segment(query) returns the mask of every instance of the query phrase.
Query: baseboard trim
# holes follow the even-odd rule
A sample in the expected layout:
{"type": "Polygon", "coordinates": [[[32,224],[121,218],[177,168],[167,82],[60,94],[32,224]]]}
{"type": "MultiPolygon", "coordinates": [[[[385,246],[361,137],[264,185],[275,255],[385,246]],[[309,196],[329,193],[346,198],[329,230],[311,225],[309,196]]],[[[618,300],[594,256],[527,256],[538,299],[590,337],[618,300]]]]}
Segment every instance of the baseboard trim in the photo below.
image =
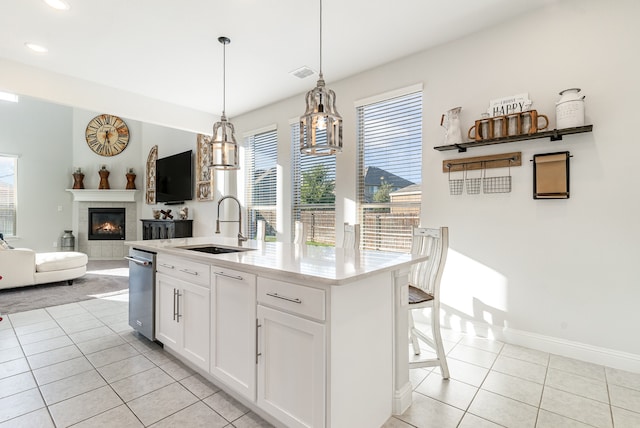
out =
{"type": "Polygon", "coordinates": [[[407,382],[403,387],[398,390],[394,391],[394,394],[392,408],[392,413],[395,415],[401,415],[411,406],[412,402],[412,386],[411,382],[407,382]]]}
{"type": "MultiPolygon", "coordinates": [[[[467,318],[464,318],[464,322],[459,323],[460,328],[452,328],[451,324],[444,324],[453,331],[457,331],[474,336],[485,338],[489,337],[510,344],[517,345],[574,359],[636,373],[640,373],[640,355],[559,338],[511,328],[492,325],[467,318]]],[[[417,317],[416,322],[424,322],[428,324],[430,320],[430,316],[423,316],[421,320],[417,317]]],[[[447,320],[446,314],[443,321],[447,320]]]]}
{"type": "Polygon", "coordinates": [[[500,332],[493,331],[503,336],[495,338],[505,342],[559,355],[623,370],[640,373],[640,355],[615,350],[557,338],[519,330],[509,328],[505,328],[500,332]]]}

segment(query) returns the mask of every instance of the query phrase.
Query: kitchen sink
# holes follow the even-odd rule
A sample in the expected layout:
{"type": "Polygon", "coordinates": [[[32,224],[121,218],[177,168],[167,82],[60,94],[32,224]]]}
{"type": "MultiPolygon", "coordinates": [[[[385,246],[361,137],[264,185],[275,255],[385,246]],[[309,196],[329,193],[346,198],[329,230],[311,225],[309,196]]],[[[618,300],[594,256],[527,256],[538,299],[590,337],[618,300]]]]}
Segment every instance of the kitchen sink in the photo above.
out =
{"type": "Polygon", "coordinates": [[[217,246],[200,246],[196,247],[180,247],[188,250],[202,252],[210,254],[220,254],[240,252],[249,251],[253,249],[249,248],[225,247],[217,246]]]}

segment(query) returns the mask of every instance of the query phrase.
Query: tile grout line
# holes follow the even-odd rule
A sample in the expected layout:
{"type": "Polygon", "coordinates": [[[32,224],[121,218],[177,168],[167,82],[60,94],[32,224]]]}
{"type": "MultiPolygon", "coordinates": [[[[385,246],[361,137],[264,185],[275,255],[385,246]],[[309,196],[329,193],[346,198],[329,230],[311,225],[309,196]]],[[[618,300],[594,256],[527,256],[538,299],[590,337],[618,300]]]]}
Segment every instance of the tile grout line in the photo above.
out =
{"type": "Polygon", "coordinates": [[[543,410],[541,406],[545,391],[548,376],[549,372],[551,356],[550,357],[550,353],[547,357],[547,360],[545,368],[545,373],[542,386],[542,390],[540,396],[540,397],[537,408],[535,426],[537,426],[539,421],[540,415],[541,410],[543,410]]]}
{"type": "Polygon", "coordinates": [[[613,427],[615,428],[615,419],[613,413],[613,409],[611,397],[611,392],[609,386],[608,376],[606,368],[604,369],[605,375],[605,383],[607,391],[607,395],[609,400],[609,408],[612,426],[613,427]]]}
{"type": "Polygon", "coordinates": [[[504,426],[496,422],[487,419],[469,412],[469,410],[473,402],[482,388],[482,386],[491,372],[498,358],[502,353],[504,349],[504,342],[496,356],[491,365],[487,370],[487,373],[480,384],[477,388],[473,396],[464,412],[463,416],[458,425],[459,426],[462,421],[467,414],[470,414],[481,419],[486,420],[497,425],[504,426]]]}
{"type": "MultiPolygon", "coordinates": [[[[26,354],[21,341],[18,335],[12,322],[11,321],[11,325],[13,329],[13,332],[17,339],[21,349],[24,358],[26,362],[29,369],[29,372],[36,386],[36,388],[44,406],[44,408],[49,416],[49,417],[55,428],[57,425],[53,417],[48,406],[40,388],[40,386],[33,372],[33,368],[26,354]]],[[[23,416],[24,414],[16,416],[14,419],[23,416]]],[[[40,409],[36,409],[31,412],[25,414],[31,413],[36,411],[40,409]]],[[[50,315],[47,311],[47,315],[50,316],[50,315]]]]}

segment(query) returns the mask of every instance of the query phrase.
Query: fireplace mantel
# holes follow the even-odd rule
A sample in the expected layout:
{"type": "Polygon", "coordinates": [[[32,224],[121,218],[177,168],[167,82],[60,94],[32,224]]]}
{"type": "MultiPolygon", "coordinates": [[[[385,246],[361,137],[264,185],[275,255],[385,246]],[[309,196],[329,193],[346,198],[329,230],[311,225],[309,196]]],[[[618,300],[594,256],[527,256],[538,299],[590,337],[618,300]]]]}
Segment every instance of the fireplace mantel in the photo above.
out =
{"type": "Polygon", "coordinates": [[[66,191],[72,193],[74,201],[79,202],[135,202],[138,190],[105,189],[66,189],[66,191]]]}

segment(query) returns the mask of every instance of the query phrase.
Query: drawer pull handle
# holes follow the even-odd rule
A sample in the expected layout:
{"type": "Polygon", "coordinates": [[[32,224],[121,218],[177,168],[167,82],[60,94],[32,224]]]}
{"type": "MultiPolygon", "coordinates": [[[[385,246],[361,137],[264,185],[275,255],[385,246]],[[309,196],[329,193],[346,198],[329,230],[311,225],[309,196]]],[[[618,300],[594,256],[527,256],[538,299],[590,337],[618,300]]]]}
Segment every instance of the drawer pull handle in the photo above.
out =
{"type": "Polygon", "coordinates": [[[164,263],[160,263],[160,266],[170,269],[175,269],[175,266],[166,264],[164,263]]]}
{"type": "Polygon", "coordinates": [[[225,277],[242,281],[245,279],[241,276],[238,276],[227,274],[223,272],[215,272],[216,275],[224,276],[225,277]]]}
{"type": "Polygon", "coordinates": [[[269,296],[280,299],[288,301],[299,304],[302,304],[302,301],[298,298],[292,298],[285,296],[280,295],[277,293],[266,293],[267,296],[269,296]]]}
{"type": "Polygon", "coordinates": [[[180,269],[180,271],[189,274],[194,275],[196,276],[200,274],[196,271],[195,271],[188,269],[180,269]]]}

